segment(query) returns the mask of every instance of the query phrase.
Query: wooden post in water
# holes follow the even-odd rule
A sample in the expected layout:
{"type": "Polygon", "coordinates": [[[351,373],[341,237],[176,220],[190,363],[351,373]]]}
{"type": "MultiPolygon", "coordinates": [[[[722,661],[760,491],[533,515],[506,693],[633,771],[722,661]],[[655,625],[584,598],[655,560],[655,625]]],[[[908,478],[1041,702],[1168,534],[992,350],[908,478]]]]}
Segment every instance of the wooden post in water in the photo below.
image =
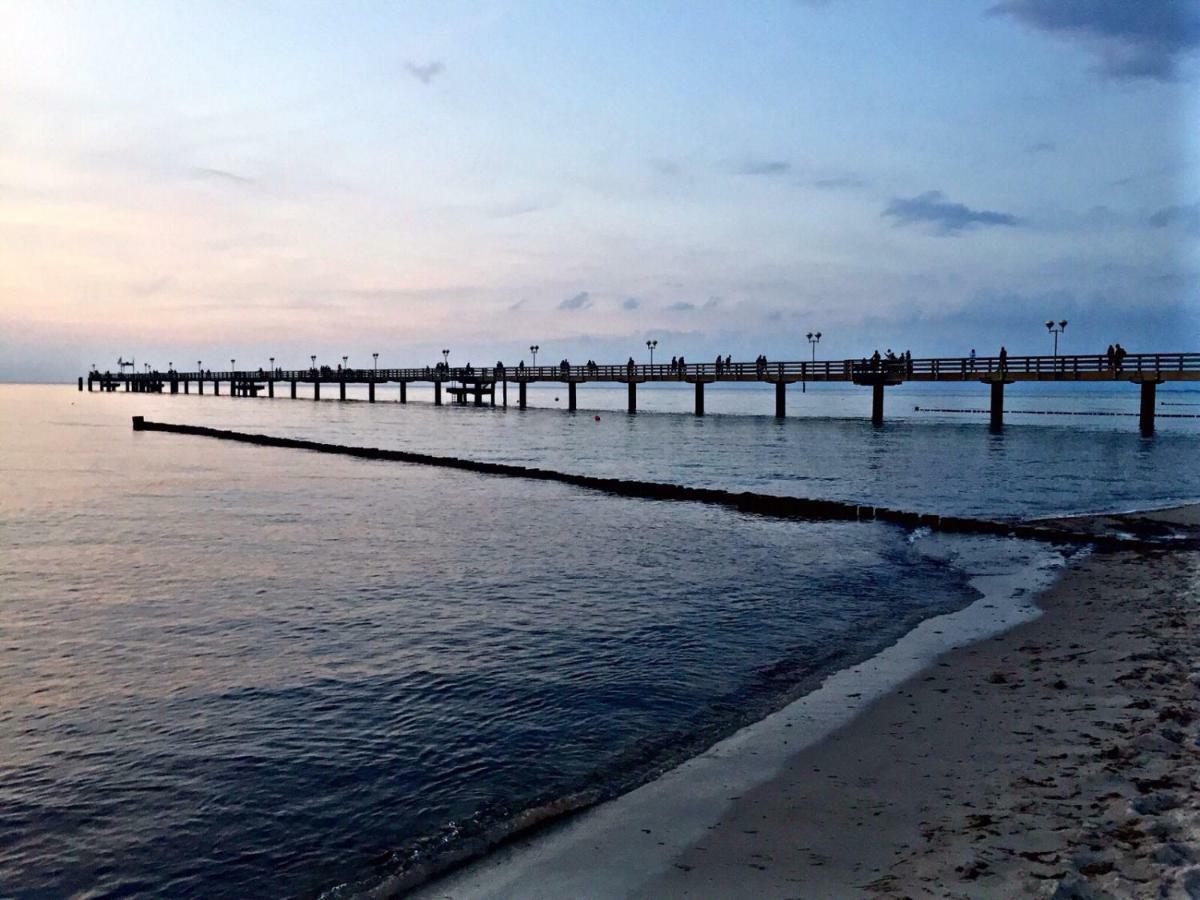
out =
{"type": "Polygon", "coordinates": [[[270,378],[267,383],[268,389],[268,397],[273,399],[275,395],[274,384],[274,378],[270,378]]]}
{"type": "Polygon", "coordinates": [[[872,425],[879,426],[883,425],[884,409],[884,385],[881,383],[877,383],[872,386],[872,425]]]}
{"type": "Polygon", "coordinates": [[[628,383],[628,395],[627,410],[629,414],[635,414],[637,410],[637,383],[631,380],[628,383]]]}
{"type": "Polygon", "coordinates": [[[373,379],[368,385],[369,391],[368,402],[373,403],[376,401],[375,392],[375,383],[373,379]]]}
{"type": "Polygon", "coordinates": [[[400,381],[400,387],[399,402],[402,404],[406,404],[407,400],[406,395],[407,381],[400,381]]]}
{"type": "MultiPolygon", "coordinates": [[[[81,392],[84,390],[83,383],[84,379],[81,375],[78,379],[78,391],[81,392]]],[[[90,391],[91,381],[89,376],[89,389],[90,391]]]]}
{"type": "Polygon", "coordinates": [[[186,396],[190,391],[190,384],[189,379],[183,379],[183,392],[186,396]]]}
{"type": "Polygon", "coordinates": [[[775,385],[775,416],[783,419],[786,415],[786,396],[785,392],[786,386],[782,380],[778,380],[775,385]]]}
{"type": "Polygon", "coordinates": [[[1149,436],[1153,434],[1155,429],[1155,410],[1157,381],[1144,381],[1141,383],[1140,410],[1139,419],[1140,431],[1143,436],[1149,436]]]}
{"type": "Polygon", "coordinates": [[[203,389],[204,381],[203,377],[198,379],[198,394],[203,396],[204,391],[203,389]]]}
{"type": "Polygon", "coordinates": [[[442,405],[442,388],[441,381],[434,381],[434,402],[436,406],[442,405]]]}
{"type": "Polygon", "coordinates": [[[994,430],[1001,430],[1003,426],[1004,406],[1004,390],[1005,384],[1003,380],[999,380],[991,382],[990,412],[990,427],[994,430]]]}
{"type": "Polygon", "coordinates": [[[695,384],[695,416],[705,416],[704,395],[704,382],[698,379],[695,384]]]}
{"type": "Polygon", "coordinates": [[[577,385],[573,380],[568,383],[568,411],[576,411],[577,407],[577,395],[576,391],[577,385]]]}
{"type": "Polygon", "coordinates": [[[320,382],[319,377],[314,379],[314,401],[320,401],[320,382]]]}
{"type": "Polygon", "coordinates": [[[220,385],[219,379],[214,378],[213,383],[213,390],[214,396],[219,396],[220,391],[219,390],[219,383],[220,385]]]}
{"type": "Polygon", "coordinates": [[[527,384],[524,380],[518,383],[518,403],[519,409],[524,410],[527,408],[527,384]]]}
{"type": "MultiPolygon", "coordinates": [[[[507,398],[507,378],[502,383],[502,388],[503,408],[507,409],[508,405],[507,398]]],[[[493,394],[493,402],[494,400],[494,392],[493,394]]]]}
{"type": "Polygon", "coordinates": [[[294,379],[290,379],[290,399],[296,399],[297,395],[297,381],[294,379]]]}
{"type": "Polygon", "coordinates": [[[483,407],[483,388],[481,380],[475,384],[473,393],[474,395],[474,407],[483,407]]]}
{"type": "Polygon", "coordinates": [[[339,399],[343,402],[346,398],[346,386],[345,382],[344,377],[339,380],[339,399]]]}

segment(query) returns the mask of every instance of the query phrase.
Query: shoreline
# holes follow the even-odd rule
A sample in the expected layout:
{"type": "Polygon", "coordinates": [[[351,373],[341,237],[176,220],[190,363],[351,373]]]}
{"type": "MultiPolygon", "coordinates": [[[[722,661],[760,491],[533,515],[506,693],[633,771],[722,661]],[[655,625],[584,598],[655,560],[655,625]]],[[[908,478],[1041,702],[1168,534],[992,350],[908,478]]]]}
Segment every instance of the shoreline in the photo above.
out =
{"type": "MultiPolygon", "coordinates": [[[[414,889],[410,896],[428,898],[571,896],[625,896],[670,867],[672,859],[714,827],[732,798],[765,783],[778,774],[796,751],[819,743],[948,650],[1001,632],[1040,614],[1030,600],[1061,572],[1062,555],[1045,547],[1015,540],[943,539],[931,534],[923,539],[936,556],[952,541],[956,552],[975,556],[955,563],[986,568],[970,577],[970,585],[979,595],[962,609],[924,619],[894,642],[866,660],[831,673],[818,687],[741,729],[651,781],[619,797],[549,825],[535,833],[515,836],[487,854],[414,889]],[[1010,557],[1000,572],[994,570],[997,546],[1006,548],[1010,557]]],[[[379,886],[369,896],[389,896],[406,889],[396,882],[379,886]]]]}
{"type": "MultiPolygon", "coordinates": [[[[1132,652],[1113,635],[1153,642],[1155,631],[1136,618],[1154,612],[1112,596],[1114,580],[1133,598],[1162,589],[1195,591],[1197,553],[1169,552],[1077,555],[1058,582],[1038,595],[1038,609],[1009,584],[1010,603],[998,613],[995,588],[963,610],[927,620],[879,656],[831,676],[821,688],[730,737],[658,779],[622,797],[496,849],[491,854],[416,890],[418,897],[529,896],[703,896],[873,893],[939,897],[957,879],[956,896],[1012,891],[1037,894],[1073,879],[1128,878],[1116,862],[1084,856],[1076,867],[1042,872],[1038,862],[1073,860],[1062,837],[1083,827],[1048,799],[1046,808],[1065,820],[1044,834],[1024,849],[1007,848],[986,800],[1026,801],[1036,810],[1047,779],[1062,788],[1062,772],[1052,764],[1023,757],[1046,720],[1070,729],[1082,713],[1107,708],[1114,728],[1126,727],[1098,673],[1077,671],[1104,659],[1109,670],[1132,652]],[[998,660],[1062,643],[1049,693],[1041,681],[1006,674],[998,660]],[[985,609],[1001,620],[973,634],[953,617],[979,616],[985,609]],[[911,665],[870,686],[861,674],[896,664],[898,654],[911,665]],[[938,639],[920,658],[912,656],[914,635],[938,639]],[[1121,646],[1067,651],[1107,637],[1121,646]],[[1070,686],[1077,684],[1103,696],[1076,697],[1070,686]],[[825,727],[815,726],[814,710],[823,705],[825,727]],[[1015,688],[1028,684],[1036,696],[1019,698],[1015,688]],[[957,801],[974,784],[974,800],[957,801]],[[1011,775],[1001,791],[994,780],[1011,775]]],[[[1168,510],[1165,517],[1194,531],[1200,521],[1196,506],[1168,510]]],[[[1175,835],[1151,852],[1183,859],[1192,853],[1175,835]]],[[[1138,709],[1160,707],[1154,698],[1137,697],[1138,709]]],[[[1153,777],[1128,784],[1137,800],[1138,785],[1156,783],[1153,777]]],[[[1148,756],[1141,768],[1157,772],[1162,766],[1148,756]]],[[[1180,804],[1161,798],[1153,802],[1176,810],[1180,804]]],[[[1095,772],[1078,761],[1070,772],[1095,772]]],[[[1136,519],[1163,518],[1152,511],[1136,519]]],[[[1163,863],[1164,878],[1177,878],[1163,863]]]]}

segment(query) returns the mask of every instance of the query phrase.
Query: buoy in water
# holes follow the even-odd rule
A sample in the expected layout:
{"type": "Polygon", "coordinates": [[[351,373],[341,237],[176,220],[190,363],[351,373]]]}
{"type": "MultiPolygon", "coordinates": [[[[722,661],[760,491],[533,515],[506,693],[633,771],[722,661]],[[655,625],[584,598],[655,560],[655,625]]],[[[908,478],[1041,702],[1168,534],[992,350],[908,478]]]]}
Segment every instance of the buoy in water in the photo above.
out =
{"type": "Polygon", "coordinates": [[[601,421],[601,417],[599,415],[595,415],[594,417],[594,421],[598,422],[601,421]]]}

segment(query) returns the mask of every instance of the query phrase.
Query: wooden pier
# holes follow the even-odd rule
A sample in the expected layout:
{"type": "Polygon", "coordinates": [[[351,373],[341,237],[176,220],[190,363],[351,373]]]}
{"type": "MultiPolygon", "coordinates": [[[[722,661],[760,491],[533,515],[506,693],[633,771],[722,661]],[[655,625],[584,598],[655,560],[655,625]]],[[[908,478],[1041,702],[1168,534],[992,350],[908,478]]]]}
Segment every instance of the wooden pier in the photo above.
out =
{"type": "Polygon", "coordinates": [[[508,385],[516,385],[516,407],[526,409],[528,384],[562,384],[567,390],[569,412],[577,409],[577,385],[587,383],[627,384],[629,414],[637,411],[637,385],[653,382],[680,382],[694,385],[694,414],[705,415],[705,385],[716,383],[763,383],[775,385],[775,416],[786,415],[786,386],[801,383],[847,382],[872,389],[872,422],[883,424],[885,389],[908,382],[975,382],[989,387],[991,426],[1003,427],[1005,386],[1028,381],[1075,383],[1113,381],[1130,383],[1140,388],[1140,430],[1147,435],[1154,431],[1157,385],[1167,381],[1200,381],[1200,353],[1129,354],[1117,365],[1104,355],[853,359],[804,362],[739,362],[638,365],[447,367],[443,365],[411,368],[261,370],[126,373],[120,374],[93,372],[79,379],[79,390],[89,390],[190,394],[193,383],[201,396],[207,384],[214,395],[220,395],[222,382],[231,397],[276,397],[276,387],[286,385],[291,398],[297,398],[297,384],[312,384],[314,400],[321,400],[322,387],[336,388],[338,398],[345,401],[347,384],[367,385],[369,402],[374,402],[379,385],[399,384],[399,402],[407,403],[407,386],[416,382],[433,385],[435,405],[442,405],[444,393],[459,405],[496,406],[508,407],[508,385]]]}

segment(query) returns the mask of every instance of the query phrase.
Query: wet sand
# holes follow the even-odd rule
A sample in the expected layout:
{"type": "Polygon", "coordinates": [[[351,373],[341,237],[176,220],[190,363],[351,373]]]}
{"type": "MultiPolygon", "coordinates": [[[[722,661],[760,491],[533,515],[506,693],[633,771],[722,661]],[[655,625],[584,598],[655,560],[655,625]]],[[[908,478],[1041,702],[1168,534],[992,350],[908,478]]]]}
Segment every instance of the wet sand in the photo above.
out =
{"type": "MultiPolygon", "coordinates": [[[[669,869],[639,886],[635,897],[756,897],[1200,896],[1200,750],[1197,745],[1200,662],[1200,552],[1188,551],[1095,554],[1074,562],[1059,583],[1037,599],[1045,616],[981,643],[951,652],[830,737],[792,757],[778,776],[737,798],[703,837],[673,859],[669,869]]],[[[1200,520],[1194,508],[1086,524],[1154,531],[1161,524],[1194,529],[1200,520]]]]}

